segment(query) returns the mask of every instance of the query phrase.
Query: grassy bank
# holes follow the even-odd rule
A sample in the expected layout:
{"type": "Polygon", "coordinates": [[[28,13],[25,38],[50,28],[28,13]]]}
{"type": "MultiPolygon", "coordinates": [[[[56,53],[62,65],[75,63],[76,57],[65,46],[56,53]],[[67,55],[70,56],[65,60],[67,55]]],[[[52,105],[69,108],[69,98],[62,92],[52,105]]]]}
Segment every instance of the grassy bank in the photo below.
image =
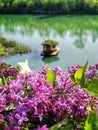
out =
{"type": "Polygon", "coordinates": [[[30,47],[26,46],[27,45],[23,45],[19,43],[18,43],[15,41],[9,41],[4,38],[0,37],[0,57],[4,57],[10,55],[21,54],[31,52],[31,51],[30,47]]]}

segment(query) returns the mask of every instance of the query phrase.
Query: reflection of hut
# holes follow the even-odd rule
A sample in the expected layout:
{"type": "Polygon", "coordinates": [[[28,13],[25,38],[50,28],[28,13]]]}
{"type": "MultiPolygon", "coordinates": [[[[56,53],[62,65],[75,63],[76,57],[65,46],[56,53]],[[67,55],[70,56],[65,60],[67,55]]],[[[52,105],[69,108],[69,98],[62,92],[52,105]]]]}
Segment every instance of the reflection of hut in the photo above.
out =
{"type": "Polygon", "coordinates": [[[60,50],[58,47],[56,47],[58,44],[58,42],[53,40],[46,40],[41,44],[43,45],[43,49],[41,53],[42,56],[53,56],[58,54],[60,50]]]}
{"type": "Polygon", "coordinates": [[[49,64],[53,62],[57,62],[59,59],[60,58],[56,55],[57,56],[47,57],[42,57],[42,62],[43,60],[44,64],[49,64]]]}

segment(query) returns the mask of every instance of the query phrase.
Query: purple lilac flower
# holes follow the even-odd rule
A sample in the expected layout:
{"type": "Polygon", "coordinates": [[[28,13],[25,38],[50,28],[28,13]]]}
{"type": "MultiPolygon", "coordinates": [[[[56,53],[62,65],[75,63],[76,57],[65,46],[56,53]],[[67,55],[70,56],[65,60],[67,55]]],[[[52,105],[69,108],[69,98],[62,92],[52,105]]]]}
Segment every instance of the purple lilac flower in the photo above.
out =
{"type": "Polygon", "coordinates": [[[81,90],[80,86],[77,86],[77,87],[73,89],[74,88],[68,88],[68,91],[65,87],[65,89],[63,89],[62,93],[63,94],[59,93],[54,96],[53,107],[55,113],[57,117],[58,120],[59,118],[60,120],[61,116],[62,118],[65,112],[65,115],[69,113],[71,115],[76,118],[80,120],[85,117],[86,117],[87,113],[87,106],[90,101],[88,93],[86,93],[82,88],[81,90]]]}
{"type": "Polygon", "coordinates": [[[31,119],[29,117],[29,120],[36,118],[40,118],[38,119],[41,120],[49,115],[48,114],[48,113],[51,109],[52,105],[50,99],[51,95],[53,92],[53,88],[52,88],[47,84],[45,80],[46,76],[42,74],[36,70],[35,70],[28,73],[27,74],[25,78],[22,78],[23,77],[23,74],[19,74],[17,77],[17,80],[15,80],[11,82],[9,82],[10,86],[10,95],[13,101],[15,101],[15,108],[17,108],[13,113],[12,115],[14,116],[16,112],[16,116],[15,117],[18,122],[19,125],[23,125],[23,123],[28,121],[28,114],[26,113],[30,113],[31,119]],[[25,117],[21,115],[22,113],[20,112],[26,112],[25,117]],[[21,81],[21,77],[22,79],[21,81]]]}
{"type": "MultiPolygon", "coordinates": [[[[42,71],[41,72],[37,70],[33,70],[24,74],[19,73],[16,80],[10,80],[9,82],[9,86],[5,87],[7,86],[0,85],[0,105],[1,107],[0,112],[4,112],[3,116],[7,123],[4,128],[4,130],[20,130],[22,126],[23,127],[26,127],[28,123],[35,123],[35,122],[42,123],[43,126],[37,128],[38,124],[36,123],[35,127],[38,130],[48,130],[48,128],[44,125],[44,121],[46,120],[50,121],[49,120],[50,115],[52,117],[51,121],[56,122],[60,121],[66,117],[67,116],[80,120],[87,116],[88,109],[87,108],[88,104],[91,103],[91,99],[88,93],[83,90],[79,85],[74,87],[74,83],[71,79],[69,73],[62,72],[62,71],[59,67],[55,67],[51,70],[55,73],[56,73],[55,85],[54,89],[49,83],[46,82],[46,73],[47,69],[42,71]]],[[[94,99],[93,101],[92,99],[92,104],[96,105],[98,106],[96,102],[94,102],[98,99],[94,99]]],[[[80,66],[78,66],[74,69],[80,68],[80,66]]]]}
{"type": "Polygon", "coordinates": [[[73,75],[78,69],[82,67],[83,66],[77,65],[75,66],[69,66],[68,69],[68,73],[71,75],[73,75]]]}
{"type": "Polygon", "coordinates": [[[96,71],[95,69],[90,69],[92,70],[88,70],[85,72],[85,76],[88,78],[86,79],[91,79],[95,77],[96,71]]]}
{"type": "Polygon", "coordinates": [[[4,128],[4,130],[11,130],[9,126],[7,125],[5,125],[4,128]]]}
{"type": "Polygon", "coordinates": [[[0,116],[0,124],[2,124],[2,122],[4,118],[4,117],[1,113],[0,116]]]}
{"type": "Polygon", "coordinates": [[[91,79],[95,77],[96,75],[96,66],[94,65],[93,65],[89,66],[89,67],[85,72],[86,79],[91,79]]]}
{"type": "Polygon", "coordinates": [[[47,126],[45,125],[41,127],[39,127],[36,129],[33,130],[48,130],[47,126]]]}
{"type": "Polygon", "coordinates": [[[19,73],[18,69],[17,69],[11,65],[4,63],[6,62],[1,62],[0,65],[0,78],[2,78],[6,77],[6,78],[10,76],[17,76],[18,72],[19,73]]]}
{"type": "MultiPolygon", "coordinates": [[[[61,74],[56,76],[56,88],[60,89],[58,88],[63,89],[70,88],[71,87],[75,84],[74,83],[69,76],[68,73],[63,73],[61,74]]],[[[69,89],[67,89],[67,90],[68,90],[69,89]]]]}
{"type": "Polygon", "coordinates": [[[96,66],[94,65],[90,65],[88,69],[89,70],[96,69],[96,66]]]}
{"type": "Polygon", "coordinates": [[[28,121],[27,114],[24,112],[23,111],[21,115],[17,114],[15,114],[15,118],[18,119],[18,125],[20,126],[23,122],[24,121],[28,122],[26,121],[28,121]]]}
{"type": "Polygon", "coordinates": [[[4,130],[21,130],[19,126],[14,126],[13,128],[8,126],[7,123],[4,127],[4,130]]]}
{"type": "Polygon", "coordinates": [[[52,69],[54,73],[55,72],[57,75],[61,75],[62,73],[62,69],[60,67],[56,66],[52,69]]]}
{"type": "Polygon", "coordinates": [[[95,64],[96,70],[98,70],[98,64],[95,64]]]}
{"type": "Polygon", "coordinates": [[[9,102],[9,98],[10,99],[7,93],[8,93],[9,89],[9,87],[2,85],[0,85],[0,112],[4,111],[8,102],[9,102]]]}
{"type": "Polygon", "coordinates": [[[18,126],[14,126],[13,130],[20,130],[20,127],[18,126]]]}
{"type": "MultiPolygon", "coordinates": [[[[90,65],[86,71],[85,72],[85,79],[88,80],[92,79],[93,78],[98,78],[98,72],[97,74],[98,68],[98,64],[94,64],[96,65],[90,65]]],[[[77,65],[75,66],[69,66],[68,69],[68,73],[71,75],[69,76],[73,76],[78,69],[82,67],[83,66],[77,65]]]]}
{"type": "Polygon", "coordinates": [[[92,111],[96,113],[98,116],[98,97],[91,97],[91,107],[92,111]]]}

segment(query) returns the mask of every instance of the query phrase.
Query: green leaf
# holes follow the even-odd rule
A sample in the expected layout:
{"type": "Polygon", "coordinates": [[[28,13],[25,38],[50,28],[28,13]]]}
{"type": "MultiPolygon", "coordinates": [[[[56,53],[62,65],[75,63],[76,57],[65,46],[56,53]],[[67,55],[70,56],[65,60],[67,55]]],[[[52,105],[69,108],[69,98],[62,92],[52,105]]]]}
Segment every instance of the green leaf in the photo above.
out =
{"type": "Polygon", "coordinates": [[[88,89],[90,92],[94,92],[94,93],[98,94],[98,79],[92,79],[89,84],[88,89]]]}
{"type": "Polygon", "coordinates": [[[3,121],[0,125],[0,130],[4,130],[4,128],[5,122],[3,121]]]}
{"type": "Polygon", "coordinates": [[[6,107],[5,110],[6,111],[14,110],[15,108],[13,103],[12,103],[6,107]]]}
{"type": "Polygon", "coordinates": [[[71,122],[69,118],[67,116],[65,119],[53,126],[48,129],[51,130],[74,130],[75,126],[74,122],[71,122]]]}
{"type": "Polygon", "coordinates": [[[88,117],[85,123],[85,125],[84,130],[92,130],[92,123],[88,121],[89,119],[89,117],[88,117]]]}
{"type": "Polygon", "coordinates": [[[49,130],[62,130],[66,128],[64,126],[66,126],[68,122],[68,118],[65,118],[65,119],[51,127],[49,130]],[[62,126],[63,126],[63,127],[62,126]]]}
{"type": "Polygon", "coordinates": [[[88,61],[84,66],[76,71],[74,75],[75,83],[78,84],[79,84],[83,87],[85,85],[85,81],[84,74],[88,64],[88,61]]]}
{"type": "Polygon", "coordinates": [[[87,121],[86,119],[84,130],[98,130],[98,115],[97,117],[96,113],[90,112],[88,114],[87,121]]]}
{"type": "Polygon", "coordinates": [[[56,75],[53,71],[49,70],[47,70],[46,77],[46,82],[49,83],[50,82],[53,87],[55,87],[55,83],[56,75]]]}
{"type": "Polygon", "coordinates": [[[0,78],[0,84],[8,86],[7,78],[3,77],[5,78],[0,78]]]}

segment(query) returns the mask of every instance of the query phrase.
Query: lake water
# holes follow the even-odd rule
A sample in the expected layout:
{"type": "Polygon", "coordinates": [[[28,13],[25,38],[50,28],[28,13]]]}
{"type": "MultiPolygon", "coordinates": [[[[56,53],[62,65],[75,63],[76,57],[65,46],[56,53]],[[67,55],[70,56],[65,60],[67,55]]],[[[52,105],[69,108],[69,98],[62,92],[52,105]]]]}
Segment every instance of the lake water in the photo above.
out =
{"type": "Polygon", "coordinates": [[[64,70],[66,71],[68,66],[79,64],[84,65],[88,60],[90,65],[93,64],[98,63],[98,16],[96,15],[85,15],[77,16],[79,15],[73,16],[68,15],[66,16],[42,16],[22,15],[0,15],[0,36],[4,37],[9,40],[14,40],[20,42],[21,44],[25,44],[31,47],[32,49],[32,53],[28,53],[28,54],[10,56],[2,59],[0,59],[0,61],[4,61],[15,66],[18,62],[23,61],[28,58],[29,65],[31,69],[32,69],[36,68],[41,69],[42,65],[47,64],[48,64],[51,69],[54,66],[59,66],[64,70]],[[59,42],[60,53],[57,56],[45,58],[40,55],[42,48],[41,44],[44,40],[48,40],[46,39],[51,39],[55,40],[59,42]]]}

